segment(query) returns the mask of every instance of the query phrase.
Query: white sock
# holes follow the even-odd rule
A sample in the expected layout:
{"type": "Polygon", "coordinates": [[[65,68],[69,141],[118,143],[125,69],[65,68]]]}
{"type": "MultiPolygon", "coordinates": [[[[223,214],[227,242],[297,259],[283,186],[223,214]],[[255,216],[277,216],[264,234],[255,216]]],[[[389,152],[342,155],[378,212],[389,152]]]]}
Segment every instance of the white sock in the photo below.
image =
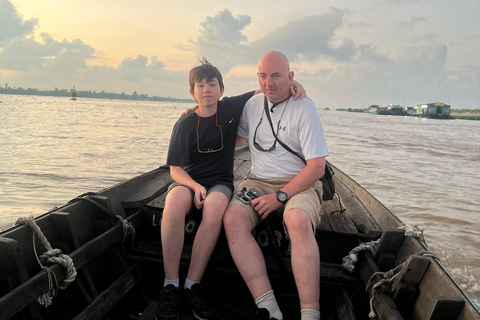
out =
{"type": "Polygon", "coordinates": [[[268,310],[271,318],[274,318],[279,320],[283,320],[283,315],[279,308],[278,304],[275,298],[273,290],[270,290],[265,293],[256,299],[255,300],[256,305],[259,309],[264,308],[268,310]]]}
{"type": "Polygon", "coordinates": [[[193,281],[187,278],[185,281],[184,288],[185,289],[191,289],[191,287],[195,284],[200,283],[200,281],[193,281]]]}
{"type": "Polygon", "coordinates": [[[315,310],[311,309],[302,309],[301,312],[301,320],[319,320],[320,318],[320,311],[315,310]]]}
{"type": "Polygon", "coordinates": [[[173,280],[169,280],[166,278],[165,277],[164,283],[164,287],[165,287],[171,284],[178,288],[179,286],[179,278],[173,280]]]}

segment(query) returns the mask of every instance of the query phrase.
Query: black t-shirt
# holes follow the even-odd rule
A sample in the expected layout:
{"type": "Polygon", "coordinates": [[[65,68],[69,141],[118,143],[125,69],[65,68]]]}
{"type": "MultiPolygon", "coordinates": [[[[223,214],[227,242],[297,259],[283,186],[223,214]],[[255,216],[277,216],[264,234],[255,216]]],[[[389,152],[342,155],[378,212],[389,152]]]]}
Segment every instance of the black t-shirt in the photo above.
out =
{"type": "Polygon", "coordinates": [[[192,112],[181,118],[177,121],[172,131],[167,158],[166,164],[183,167],[196,182],[206,187],[212,186],[216,184],[222,184],[228,187],[233,191],[233,164],[238,124],[245,104],[255,93],[252,91],[239,96],[231,97],[226,97],[218,101],[217,107],[218,119],[218,128],[217,125],[217,113],[209,117],[198,117],[197,113],[192,112]],[[213,150],[220,150],[216,152],[207,152],[213,150]]]}

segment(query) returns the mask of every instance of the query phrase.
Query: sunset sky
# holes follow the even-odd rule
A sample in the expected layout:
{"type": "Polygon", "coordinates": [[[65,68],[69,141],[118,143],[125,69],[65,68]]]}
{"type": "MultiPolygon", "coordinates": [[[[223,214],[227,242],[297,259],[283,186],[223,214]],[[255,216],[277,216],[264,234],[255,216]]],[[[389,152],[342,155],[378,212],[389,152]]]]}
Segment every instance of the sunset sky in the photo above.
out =
{"type": "Polygon", "coordinates": [[[449,103],[455,108],[480,108],[480,0],[343,0],[331,1],[311,0],[173,1],[151,0],[128,1],[120,0],[61,0],[0,0],[0,86],[46,89],[69,89],[74,86],[79,90],[137,93],[167,97],[188,98],[188,72],[204,56],[222,72],[226,88],[225,95],[233,95],[257,88],[256,65],[262,54],[273,49],[283,51],[290,60],[295,79],[302,83],[317,107],[365,107],[372,104],[398,104],[407,106],[438,101],[449,103]]]}

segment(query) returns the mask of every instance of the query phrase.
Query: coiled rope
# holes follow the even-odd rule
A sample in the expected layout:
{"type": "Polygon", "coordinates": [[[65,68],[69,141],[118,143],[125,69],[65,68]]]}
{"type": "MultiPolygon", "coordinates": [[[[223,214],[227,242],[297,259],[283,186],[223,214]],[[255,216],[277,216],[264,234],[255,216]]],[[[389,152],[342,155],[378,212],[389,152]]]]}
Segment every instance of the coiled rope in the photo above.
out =
{"type": "MultiPolygon", "coordinates": [[[[372,319],[377,317],[377,316],[374,310],[373,303],[376,294],[379,288],[382,284],[386,284],[390,286],[399,275],[402,274],[407,267],[408,259],[395,268],[385,272],[375,272],[370,278],[367,283],[366,287],[369,288],[375,276],[380,275],[382,278],[373,285],[370,294],[370,310],[369,317],[372,319]]],[[[433,253],[427,251],[423,251],[415,254],[416,255],[430,257],[438,259],[433,253]]]]}
{"type": "MultiPolygon", "coordinates": [[[[383,284],[391,285],[393,282],[403,271],[407,266],[407,261],[406,261],[396,267],[386,272],[377,272],[372,275],[367,283],[367,288],[369,288],[375,276],[379,275],[383,277],[383,278],[374,284],[370,293],[370,309],[369,318],[375,318],[376,314],[374,310],[373,303],[374,298],[379,288],[383,284]]],[[[348,255],[343,258],[342,265],[343,268],[352,273],[355,271],[355,264],[358,259],[358,252],[370,250],[374,255],[375,248],[380,239],[379,240],[362,243],[350,251],[348,255]]],[[[423,235],[423,229],[421,229],[416,225],[405,225],[398,228],[405,230],[405,236],[409,236],[417,238],[425,243],[423,235]]],[[[435,255],[427,251],[423,251],[416,254],[431,257],[438,259],[435,255]]]]}
{"type": "Polygon", "coordinates": [[[72,260],[68,255],[62,254],[61,249],[53,249],[43,233],[32,216],[25,218],[20,218],[16,221],[15,225],[28,225],[33,231],[33,247],[36,259],[41,269],[47,273],[49,290],[36,300],[38,303],[46,308],[53,304],[53,298],[58,293],[58,289],[65,289],[75,280],[77,273],[72,260]],[[55,275],[51,268],[45,265],[46,263],[53,264],[59,264],[66,269],[66,275],[64,280],[59,285],[55,275]],[[39,257],[36,250],[35,239],[35,235],[39,238],[47,251],[39,257]]]}
{"type": "Polygon", "coordinates": [[[379,240],[375,240],[377,241],[372,241],[360,244],[349,252],[349,254],[343,258],[342,263],[342,267],[346,270],[352,273],[355,271],[355,263],[357,262],[358,258],[358,253],[362,251],[366,251],[369,250],[373,253],[375,249],[375,247],[379,242],[379,240]]]}

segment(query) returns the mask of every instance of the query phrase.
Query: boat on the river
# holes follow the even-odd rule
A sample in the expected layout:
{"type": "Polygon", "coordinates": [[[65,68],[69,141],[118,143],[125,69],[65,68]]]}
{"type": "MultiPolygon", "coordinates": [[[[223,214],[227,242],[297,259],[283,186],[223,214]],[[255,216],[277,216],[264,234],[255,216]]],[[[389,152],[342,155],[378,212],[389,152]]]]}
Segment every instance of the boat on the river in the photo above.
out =
{"type": "MultiPolygon", "coordinates": [[[[73,199],[68,203],[34,219],[21,219],[26,225],[18,225],[0,232],[0,319],[135,319],[144,320],[153,319],[160,287],[163,282],[163,268],[159,226],[165,201],[165,192],[172,181],[168,166],[162,166],[154,170],[96,193],[88,193],[73,199]],[[40,261],[37,257],[51,247],[61,249],[64,255],[50,257],[51,264],[40,261]]],[[[321,307],[322,319],[368,319],[372,312],[380,319],[465,320],[480,320],[480,310],[455,282],[436,257],[430,253],[422,237],[421,230],[405,225],[374,197],[342,171],[332,165],[335,173],[336,190],[340,198],[324,202],[324,215],[316,233],[321,253],[321,307]]],[[[221,235],[202,281],[211,291],[219,312],[219,319],[255,319],[254,303],[230,256],[225,236],[221,235]]],[[[299,319],[298,298],[291,271],[289,242],[285,236],[281,222],[273,217],[267,225],[262,225],[253,232],[264,253],[272,283],[285,319],[299,319]]],[[[246,178],[251,166],[249,147],[244,146],[237,149],[234,164],[235,184],[246,178]]],[[[186,221],[185,248],[182,255],[181,274],[185,274],[188,265],[193,238],[199,222],[197,214],[186,221]]]]}
{"type": "Polygon", "coordinates": [[[77,100],[77,90],[76,92],[75,85],[71,90],[71,100],[77,100]]]}

